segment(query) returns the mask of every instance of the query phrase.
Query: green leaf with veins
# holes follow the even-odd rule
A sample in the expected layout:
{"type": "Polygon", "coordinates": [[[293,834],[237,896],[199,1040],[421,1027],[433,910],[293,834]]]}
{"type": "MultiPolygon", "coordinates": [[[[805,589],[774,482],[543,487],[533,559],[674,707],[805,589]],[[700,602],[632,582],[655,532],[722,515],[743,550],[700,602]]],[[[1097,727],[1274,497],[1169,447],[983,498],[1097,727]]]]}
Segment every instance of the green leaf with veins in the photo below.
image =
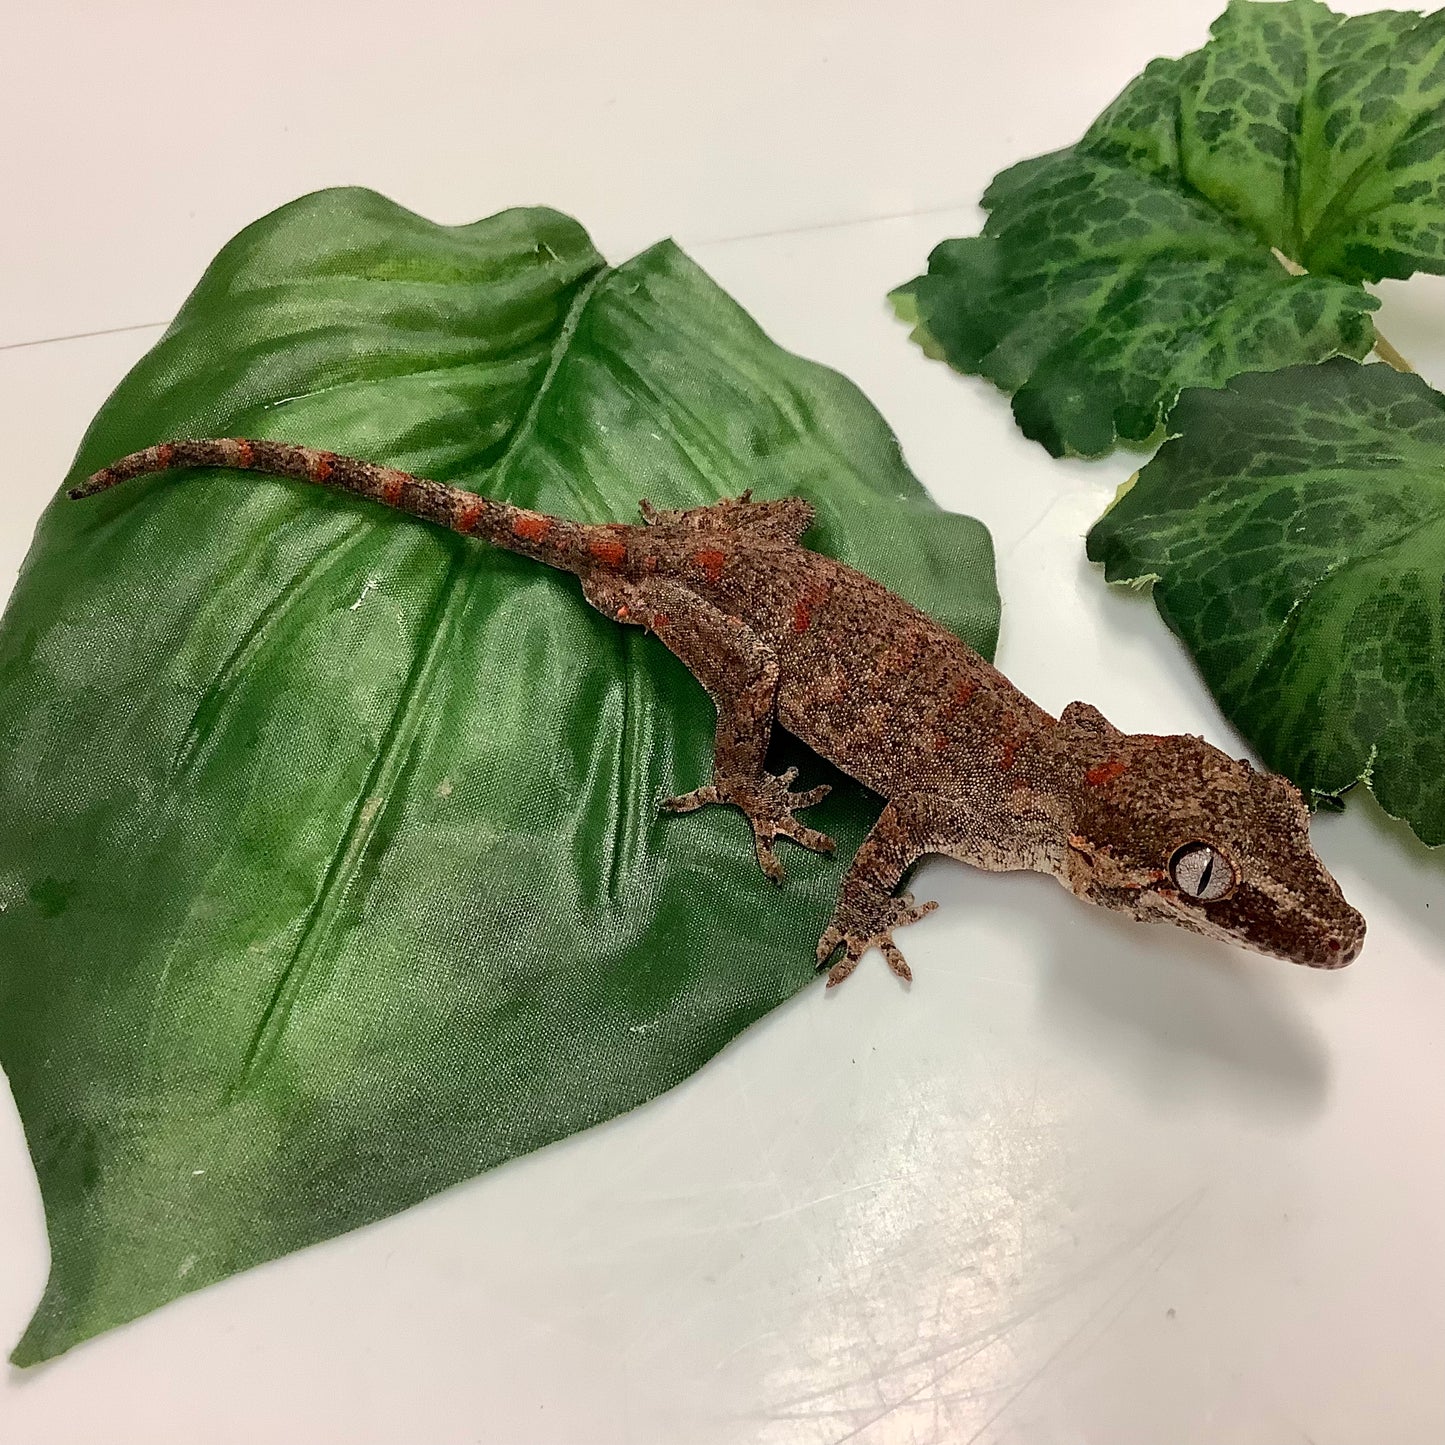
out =
{"type": "MultiPolygon", "coordinates": [[[[345,496],[273,479],[209,472],[158,477],[47,511],[0,630],[0,1050],[38,1170],[54,1257],[47,1291],[14,1359],[27,1365],[215,1279],[398,1210],[461,1179],[641,1103],[691,1073],[737,1033],[814,977],[813,952],[842,869],[878,804],[807,757],[804,778],[838,786],[809,819],[839,838],[835,859],[791,849],[788,886],[773,888],[754,863],[746,823],[731,809],[660,819],[658,801],[708,776],[713,715],[705,694],[656,640],[607,621],[583,604],[575,579],[345,496]]],[[[87,433],[71,477],[169,436],[250,435],[327,446],[583,520],[635,519],[639,497],[680,508],[741,492],[807,495],[819,511],[809,542],[878,576],[991,653],[998,614],[987,531],[929,502],[878,414],[843,377],[784,352],[669,242],[611,270],[576,223],[549,210],[512,211],[466,227],[435,226],[364,190],[315,194],[262,219],[223,249],[165,337],[122,383],[87,433]]]]}
{"type": "Polygon", "coordinates": [[[1188,646],[1222,708],[1270,766],[1294,779],[1309,794],[1331,797],[1361,780],[1428,844],[1445,843],[1445,474],[1445,398],[1414,375],[1337,358],[1327,363],[1235,377],[1224,389],[1186,391],[1171,414],[1172,437],[1089,533],[1088,553],[1115,583],[1153,580],[1158,611],[1188,646]]]}
{"type": "Polygon", "coordinates": [[[926,350],[1009,391],[1020,428],[1055,454],[1102,455],[1118,443],[1150,442],[1183,387],[1219,385],[1232,375],[1343,355],[1362,358],[1374,343],[1369,313],[1379,304],[1358,283],[1445,269],[1445,15],[1382,11],[1345,19],[1314,0],[1233,0],[1202,49],[1180,59],[1154,60],[1071,148],[1019,164],[997,176],[982,200],[989,217],[980,236],[943,242],[931,253],[927,273],[897,289],[892,298],[926,350]],[[1311,274],[1292,277],[1272,253],[1276,249],[1311,274]]]}

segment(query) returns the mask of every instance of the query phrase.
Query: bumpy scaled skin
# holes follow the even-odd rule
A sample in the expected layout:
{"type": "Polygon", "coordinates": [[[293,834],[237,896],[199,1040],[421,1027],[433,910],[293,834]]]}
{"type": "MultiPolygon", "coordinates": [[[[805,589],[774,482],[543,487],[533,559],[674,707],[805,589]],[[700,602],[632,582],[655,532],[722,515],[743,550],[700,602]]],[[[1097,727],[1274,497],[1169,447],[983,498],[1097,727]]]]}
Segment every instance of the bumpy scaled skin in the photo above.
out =
{"type": "Polygon", "coordinates": [[[779,882],[778,837],[826,853],[833,842],[794,816],[821,799],[827,788],[790,791],[795,774],[769,775],[764,762],[775,723],[888,801],[854,860],[816,953],[820,966],[839,955],[828,983],[847,978],[869,947],[878,946],[895,974],[911,977],[891,932],[937,907],[894,894],[905,873],[922,855],[940,852],[987,870],[1034,869],[1055,876],[1078,896],[1143,920],[1161,920],[1314,967],[1340,967],[1358,956],[1365,926],[1310,847],[1307,812],[1293,784],[1232,759],[1196,737],[1121,734],[1088,704],[1072,703],[1057,720],[1032,703],[957,637],[872,579],[799,545],[813,512],[803,499],[727,501],[683,512],[656,512],[643,503],[643,525],[587,525],[539,514],[366,462],[279,443],[231,439],[166,443],[124,458],[70,493],[83,497],[140,474],[196,466],[248,469],[338,487],[578,575],[588,602],[617,621],[649,629],[679,657],[713,698],[718,714],[713,779],[663,807],[680,813],[717,803],[733,804],[749,818],[762,871],[779,882]]]}

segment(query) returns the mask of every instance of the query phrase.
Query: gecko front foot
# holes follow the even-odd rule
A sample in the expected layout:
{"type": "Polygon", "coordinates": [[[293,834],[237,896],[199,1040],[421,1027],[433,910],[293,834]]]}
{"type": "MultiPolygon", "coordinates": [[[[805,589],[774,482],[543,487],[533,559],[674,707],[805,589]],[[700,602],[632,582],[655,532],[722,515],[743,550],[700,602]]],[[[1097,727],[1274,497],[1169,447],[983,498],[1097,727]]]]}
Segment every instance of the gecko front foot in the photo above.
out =
{"type": "Polygon", "coordinates": [[[871,947],[879,948],[893,973],[905,980],[912,980],[911,970],[892,937],[892,931],[917,921],[938,908],[937,902],[916,903],[911,892],[897,896],[872,896],[846,905],[841,904],[819,941],[816,954],[819,968],[824,967],[840,947],[844,954],[828,973],[827,987],[833,987],[848,978],[871,947]]]}
{"type": "Polygon", "coordinates": [[[778,776],[765,773],[759,778],[717,780],[712,784],[662,802],[663,811],[685,813],[713,804],[731,805],[743,812],[751,824],[758,862],[767,877],[778,884],[783,881],[784,871],[771,846],[778,837],[785,837],[810,850],[826,854],[834,850],[834,841],[828,835],[800,824],[794,815],[795,811],[816,805],[832,790],[827,783],[798,793],[788,791],[798,772],[795,767],[778,776]]]}

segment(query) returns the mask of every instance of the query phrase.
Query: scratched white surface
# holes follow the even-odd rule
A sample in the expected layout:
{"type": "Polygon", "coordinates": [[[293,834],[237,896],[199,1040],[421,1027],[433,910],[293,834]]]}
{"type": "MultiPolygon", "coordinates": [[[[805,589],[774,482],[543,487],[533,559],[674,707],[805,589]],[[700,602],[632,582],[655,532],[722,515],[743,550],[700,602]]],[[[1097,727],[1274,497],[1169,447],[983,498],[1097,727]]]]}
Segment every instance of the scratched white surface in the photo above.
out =
{"type": "MultiPolygon", "coordinates": [[[[1316,825],[1317,844],[1371,924],[1365,955],[1341,976],[1312,973],[1088,910],[1042,877],[986,877],[934,863],[920,882],[944,907],[905,939],[918,982],[905,992],[874,958],[837,993],[805,992],[665,1099],[371,1228],[209,1289],[25,1375],[0,1369],[0,1442],[212,1442],[864,1442],[1273,1445],[1294,1441],[1440,1445],[1445,1428],[1445,867],[1364,802],[1316,825]]],[[[1000,664],[1046,707],[1089,697],[1122,726],[1234,739],[1147,601],[1109,592],[1082,558],[1081,536],[1134,462],[1056,463],[1018,436],[997,393],[922,360],[881,299],[942,237],[970,232],[984,182],[1009,161],[1070,142],[1145,60],[1201,42],[1214,0],[952,0],[573,3],[63,4],[11,12],[0,70],[7,222],[0,232],[0,594],[93,411],[235,229],[277,204],[326,183],[368,183],[437,220],[461,221],[534,200],[574,211],[614,260],[671,233],[783,343],[844,370],[880,404],[926,485],[994,529],[1005,602],[1000,664]]],[[[39,1296],[47,1263],[39,1200],[8,1090],[0,1090],[0,1340],[9,1348],[39,1296]]],[[[1431,379],[1445,384],[1445,285],[1389,286],[1383,327],[1431,379]]]]}

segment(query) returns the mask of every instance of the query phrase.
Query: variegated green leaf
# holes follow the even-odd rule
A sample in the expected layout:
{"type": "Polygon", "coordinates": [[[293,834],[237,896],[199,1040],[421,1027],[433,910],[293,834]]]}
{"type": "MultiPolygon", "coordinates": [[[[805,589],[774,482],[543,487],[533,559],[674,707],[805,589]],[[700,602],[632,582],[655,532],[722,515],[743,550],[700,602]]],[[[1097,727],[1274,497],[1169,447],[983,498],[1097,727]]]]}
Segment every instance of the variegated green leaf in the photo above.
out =
{"type": "Polygon", "coordinates": [[[1345,355],[1362,358],[1374,342],[1369,312],[1378,304],[1358,283],[1445,269],[1445,17],[1384,11],[1345,19],[1315,0],[1233,0],[1203,48],[1181,59],[1153,61],[1073,147],[1014,166],[997,177],[982,200],[989,216],[981,236],[943,242],[930,257],[927,273],[895,291],[895,303],[926,349],[1012,393],[1019,426],[1055,454],[1101,455],[1117,444],[1150,441],[1182,388],[1219,385],[1234,374],[1345,355]],[[1281,254],[1310,274],[1289,275],[1281,254]]]}
{"type": "Polygon", "coordinates": [[[1322,365],[1237,377],[1223,389],[1186,391],[1170,418],[1174,436],[1091,531],[1087,548],[1112,582],[1152,581],[1158,610],[1187,645],[1224,710],[1272,767],[1290,776],[1309,793],[1330,797],[1363,780],[1388,812],[1404,819],[1429,844],[1445,843],[1445,398],[1415,376],[1338,359],[1322,365]]]}

